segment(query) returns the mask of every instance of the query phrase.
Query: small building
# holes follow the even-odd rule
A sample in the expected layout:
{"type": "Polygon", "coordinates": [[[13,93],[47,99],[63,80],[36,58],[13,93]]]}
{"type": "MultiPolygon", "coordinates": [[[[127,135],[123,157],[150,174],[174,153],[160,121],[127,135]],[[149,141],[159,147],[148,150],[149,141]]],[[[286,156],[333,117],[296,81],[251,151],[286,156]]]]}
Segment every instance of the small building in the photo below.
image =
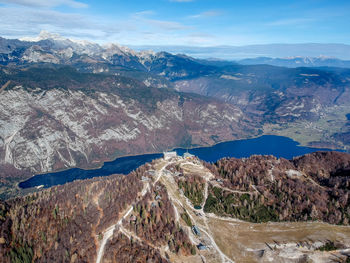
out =
{"type": "Polygon", "coordinates": [[[165,169],[164,168],[163,172],[165,175],[169,176],[173,175],[172,174],[169,170],[165,169]]]}
{"type": "Polygon", "coordinates": [[[200,230],[199,229],[195,224],[193,227],[192,225],[192,230],[195,235],[200,236],[201,234],[200,230]]]}
{"type": "Polygon", "coordinates": [[[143,181],[148,181],[150,179],[148,177],[142,176],[141,179],[143,181]]]}
{"type": "Polygon", "coordinates": [[[155,200],[160,200],[161,198],[160,194],[159,196],[158,194],[155,198],[155,200]]]}
{"type": "Polygon", "coordinates": [[[180,172],[176,172],[175,171],[174,176],[182,176],[182,173],[180,172]]]}
{"type": "Polygon", "coordinates": [[[185,159],[189,159],[193,157],[196,157],[188,152],[186,152],[183,154],[183,158],[185,159]]]}
{"type": "Polygon", "coordinates": [[[199,212],[195,212],[196,217],[197,216],[201,216],[200,217],[203,215],[199,212]]]}
{"type": "Polygon", "coordinates": [[[135,215],[131,215],[130,218],[130,222],[135,222],[137,219],[135,215]]]}
{"type": "Polygon", "coordinates": [[[148,170],[148,174],[153,177],[156,175],[156,171],[154,170],[148,170]]]}
{"type": "Polygon", "coordinates": [[[163,156],[164,160],[167,160],[177,157],[177,155],[176,151],[173,151],[169,152],[163,152],[163,156]]]}
{"type": "Polygon", "coordinates": [[[200,250],[205,250],[208,248],[203,244],[201,243],[197,245],[197,248],[200,250]]]}

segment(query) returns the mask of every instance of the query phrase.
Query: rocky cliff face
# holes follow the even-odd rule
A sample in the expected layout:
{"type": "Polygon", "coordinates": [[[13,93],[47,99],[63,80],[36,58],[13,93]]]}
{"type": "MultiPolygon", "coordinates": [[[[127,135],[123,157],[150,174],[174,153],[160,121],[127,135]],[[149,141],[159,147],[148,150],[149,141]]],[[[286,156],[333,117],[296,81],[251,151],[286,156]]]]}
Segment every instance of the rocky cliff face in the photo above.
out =
{"type": "Polygon", "coordinates": [[[7,165],[12,166],[19,170],[37,173],[77,166],[89,167],[122,155],[158,152],[177,146],[202,145],[214,144],[216,140],[228,140],[245,137],[245,130],[252,128],[247,118],[240,109],[231,105],[226,105],[214,100],[198,96],[179,93],[169,90],[147,87],[141,83],[124,78],[99,76],[70,72],[75,75],[71,78],[64,69],[43,70],[40,74],[36,73],[37,81],[32,81],[30,72],[34,69],[27,69],[28,78],[20,71],[3,75],[13,83],[1,92],[0,109],[2,113],[0,121],[0,160],[2,177],[10,177],[12,172],[7,165]]]}
{"type": "MultiPolygon", "coordinates": [[[[43,32],[39,37],[28,42],[15,40],[0,39],[0,63],[4,65],[24,65],[36,63],[47,63],[72,66],[82,72],[87,72],[122,75],[138,79],[148,86],[174,88],[179,91],[190,92],[219,99],[237,106],[242,110],[256,116],[256,120],[262,124],[269,123],[283,124],[287,122],[292,122],[298,119],[316,121],[322,118],[333,105],[350,107],[348,102],[350,97],[349,83],[350,73],[349,69],[325,68],[285,68],[266,65],[242,65],[231,63],[217,63],[194,59],[184,55],[175,55],[164,52],[136,52],[128,48],[113,44],[102,46],[93,43],[69,40],[56,35],[43,32]]],[[[340,143],[338,147],[342,146],[341,139],[334,139],[340,143]]],[[[330,134],[327,139],[336,138],[330,134]]]]}
{"type": "Polygon", "coordinates": [[[121,155],[136,153],[153,152],[179,145],[190,144],[209,144],[214,142],[209,136],[218,136],[221,140],[234,138],[243,131],[238,126],[243,116],[242,112],[233,106],[225,107],[216,102],[204,104],[200,101],[186,101],[180,106],[180,96],[156,102],[151,112],[145,112],[141,103],[132,99],[128,101],[116,94],[97,92],[92,95],[79,91],[56,89],[46,91],[39,89],[27,90],[20,86],[16,86],[10,90],[2,93],[0,106],[2,114],[1,127],[1,146],[2,164],[12,164],[19,169],[29,169],[33,172],[44,172],[57,169],[91,163],[121,155]]]}

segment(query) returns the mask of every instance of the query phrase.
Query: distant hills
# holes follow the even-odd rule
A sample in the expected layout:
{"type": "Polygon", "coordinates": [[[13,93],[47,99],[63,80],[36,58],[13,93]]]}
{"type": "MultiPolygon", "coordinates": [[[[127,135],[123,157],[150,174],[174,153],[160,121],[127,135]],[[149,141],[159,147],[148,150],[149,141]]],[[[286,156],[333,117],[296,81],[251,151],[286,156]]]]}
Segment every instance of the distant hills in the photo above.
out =
{"type": "Polygon", "coordinates": [[[350,60],[350,45],[342,44],[331,44],[309,43],[303,44],[270,44],[239,46],[226,46],[204,47],[178,46],[129,46],[134,49],[140,51],[144,50],[165,51],[176,54],[180,53],[195,57],[196,58],[207,59],[214,58],[224,60],[239,60],[249,58],[266,57],[277,58],[294,57],[298,56],[303,57],[319,57],[321,56],[337,58],[343,60],[350,60]]]}
{"type": "Polygon", "coordinates": [[[289,67],[293,68],[298,67],[331,67],[350,68],[350,60],[341,60],[336,58],[320,56],[321,57],[304,57],[296,56],[298,57],[280,58],[261,57],[253,58],[249,58],[237,61],[237,63],[245,65],[250,65],[265,64],[284,67],[289,67]]]}

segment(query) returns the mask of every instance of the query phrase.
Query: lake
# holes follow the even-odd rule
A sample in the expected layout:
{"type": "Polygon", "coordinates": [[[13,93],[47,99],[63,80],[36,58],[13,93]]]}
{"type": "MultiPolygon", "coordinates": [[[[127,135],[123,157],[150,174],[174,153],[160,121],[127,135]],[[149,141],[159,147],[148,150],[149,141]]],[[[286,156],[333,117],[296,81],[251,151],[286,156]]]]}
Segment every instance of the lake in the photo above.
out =
{"type": "MultiPolygon", "coordinates": [[[[298,143],[291,139],[286,137],[270,135],[266,135],[257,138],[244,140],[239,140],[220,143],[210,147],[205,147],[189,149],[188,152],[195,155],[200,159],[209,162],[213,162],[225,157],[235,157],[237,158],[248,157],[254,154],[265,155],[273,155],[277,157],[282,157],[288,159],[298,156],[317,151],[331,151],[328,149],[320,149],[298,146],[298,143]]],[[[110,162],[106,162],[101,168],[93,170],[87,170],[74,168],[58,172],[36,175],[25,181],[20,183],[18,187],[27,188],[43,185],[45,188],[73,181],[79,179],[85,179],[100,176],[107,176],[113,174],[127,174],[138,167],[155,159],[162,157],[160,152],[155,154],[148,154],[133,156],[122,157],[110,162]]],[[[180,155],[186,152],[186,149],[178,148],[174,150],[180,155]]]]}

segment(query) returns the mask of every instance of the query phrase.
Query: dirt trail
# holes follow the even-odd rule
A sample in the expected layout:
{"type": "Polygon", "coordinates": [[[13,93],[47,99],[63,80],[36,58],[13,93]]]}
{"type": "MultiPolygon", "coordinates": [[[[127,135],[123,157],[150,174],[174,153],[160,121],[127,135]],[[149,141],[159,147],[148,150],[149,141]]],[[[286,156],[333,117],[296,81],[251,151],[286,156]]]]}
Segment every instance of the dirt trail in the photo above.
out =
{"type": "Polygon", "coordinates": [[[97,226],[100,224],[101,220],[102,219],[104,214],[102,209],[99,204],[99,199],[103,192],[101,191],[99,194],[94,196],[93,198],[93,202],[94,202],[96,206],[98,211],[99,211],[99,217],[97,223],[93,226],[93,230],[92,233],[96,234],[93,236],[96,247],[98,247],[99,241],[98,242],[99,235],[97,235],[96,230],[97,226]]]}
{"type": "Polygon", "coordinates": [[[117,227],[121,225],[123,219],[125,219],[133,210],[133,206],[131,205],[127,211],[124,214],[118,221],[117,223],[111,226],[104,231],[103,238],[101,242],[97,256],[96,263],[100,263],[102,259],[104,251],[105,245],[106,245],[108,240],[112,237],[114,231],[117,227]]]}
{"type": "MultiPolygon", "coordinates": [[[[121,218],[119,219],[117,223],[109,227],[104,231],[102,241],[101,241],[97,255],[96,263],[101,263],[102,261],[103,256],[105,247],[108,241],[112,236],[115,229],[120,227],[121,229],[123,220],[127,218],[132,212],[134,203],[132,203],[128,208],[121,218]]],[[[166,166],[170,164],[171,163],[167,163],[162,166],[162,167],[158,172],[156,179],[153,181],[152,186],[154,186],[160,179],[166,166]]],[[[145,196],[148,190],[151,189],[150,184],[151,183],[146,183],[148,184],[145,184],[141,192],[140,191],[141,198],[145,196]]],[[[128,233],[127,237],[130,237],[129,233],[130,232],[123,228],[121,232],[128,233]]]]}
{"type": "MultiPolygon", "coordinates": [[[[179,206],[186,210],[193,224],[199,228],[203,235],[207,236],[207,239],[210,243],[212,248],[214,249],[221,260],[222,263],[228,262],[232,263],[233,261],[224,254],[218,246],[215,241],[211,234],[210,229],[206,221],[205,214],[203,210],[204,205],[208,195],[208,186],[209,182],[214,176],[204,167],[194,163],[187,161],[179,161],[178,163],[182,166],[186,166],[186,170],[193,170],[196,174],[201,176],[205,180],[204,193],[204,199],[202,204],[202,208],[198,210],[195,209],[192,204],[185,196],[177,197],[178,191],[179,191],[172,175],[166,174],[163,178],[164,182],[168,189],[168,193],[174,203],[174,207],[179,206]],[[197,219],[197,214],[201,214],[204,215],[197,219]],[[204,225],[201,223],[198,221],[204,221],[204,225]]],[[[192,243],[197,244],[201,242],[199,237],[194,235],[191,231],[188,233],[190,239],[192,243]]],[[[199,251],[202,261],[207,262],[206,256],[199,251]]]]}
{"type": "Polygon", "coordinates": [[[243,194],[252,194],[255,192],[247,191],[233,190],[229,188],[223,186],[216,182],[211,182],[212,185],[216,187],[220,188],[226,191],[228,191],[232,193],[243,194]]]}

